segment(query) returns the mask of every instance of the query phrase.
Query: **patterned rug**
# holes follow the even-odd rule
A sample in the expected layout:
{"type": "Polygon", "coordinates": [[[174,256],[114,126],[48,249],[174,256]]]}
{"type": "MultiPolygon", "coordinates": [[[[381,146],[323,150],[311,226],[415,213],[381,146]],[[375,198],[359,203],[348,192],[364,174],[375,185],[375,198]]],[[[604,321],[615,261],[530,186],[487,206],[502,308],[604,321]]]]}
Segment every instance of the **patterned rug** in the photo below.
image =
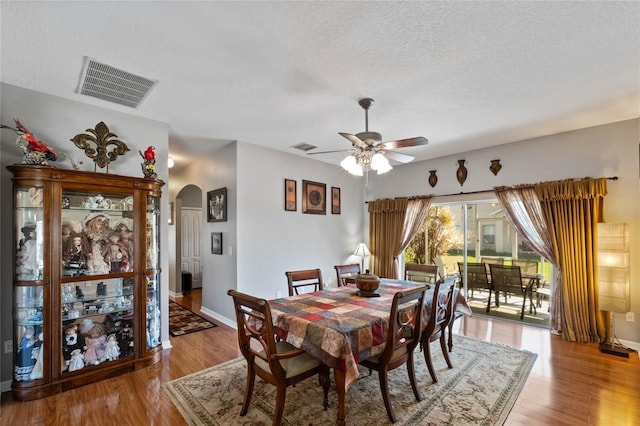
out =
{"type": "Polygon", "coordinates": [[[215,327],[216,325],[176,303],[172,301],[169,301],[169,329],[171,336],[175,337],[198,331],[204,330],[210,328],[215,327]]]}
{"type": "MultiPolygon", "coordinates": [[[[401,367],[389,373],[389,385],[392,406],[398,419],[397,425],[500,425],[504,423],[520,392],[536,359],[536,354],[460,336],[454,336],[454,351],[450,354],[454,369],[447,368],[437,342],[432,343],[432,355],[439,383],[432,383],[422,353],[415,353],[416,374],[423,401],[417,403],[411,390],[405,367],[401,367]]],[[[249,411],[245,417],[239,417],[246,381],[246,363],[243,357],[225,363],[164,384],[163,388],[189,425],[215,425],[224,426],[234,424],[271,425],[276,388],[257,378],[249,411]]],[[[337,397],[333,381],[329,396],[330,408],[324,412],[322,405],[322,391],[316,378],[311,378],[287,389],[283,425],[334,425],[336,420],[337,397]]],[[[389,424],[380,389],[376,371],[369,377],[367,369],[360,367],[360,378],[348,390],[346,398],[347,425],[369,426],[389,424]]]]}

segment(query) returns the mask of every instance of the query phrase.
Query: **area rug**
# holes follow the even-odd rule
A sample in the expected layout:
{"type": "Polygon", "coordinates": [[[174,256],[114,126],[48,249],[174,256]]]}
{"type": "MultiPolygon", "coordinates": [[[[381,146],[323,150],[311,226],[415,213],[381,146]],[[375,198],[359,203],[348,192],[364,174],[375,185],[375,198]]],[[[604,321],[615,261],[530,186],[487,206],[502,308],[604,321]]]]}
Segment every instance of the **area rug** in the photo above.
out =
{"type": "Polygon", "coordinates": [[[216,325],[176,303],[172,301],[169,301],[169,329],[171,336],[178,337],[190,333],[215,327],[216,325]]]}
{"type": "MultiPolygon", "coordinates": [[[[504,423],[520,392],[536,359],[536,354],[456,335],[451,359],[454,369],[447,368],[437,343],[432,343],[432,355],[439,383],[432,383],[422,353],[416,353],[416,374],[423,401],[416,401],[410,386],[405,366],[388,373],[392,405],[398,420],[397,425],[500,425],[504,423]]],[[[163,388],[189,425],[271,425],[276,388],[257,378],[250,407],[245,417],[239,417],[246,381],[246,363],[243,357],[225,363],[164,384],[163,388]]],[[[316,378],[311,378],[287,389],[283,425],[335,425],[337,412],[337,397],[333,380],[329,396],[330,408],[324,412],[322,405],[322,391],[316,378]]],[[[346,398],[346,419],[348,425],[367,426],[390,424],[384,407],[376,371],[370,377],[367,369],[361,367],[359,379],[349,388],[346,398]]]]}

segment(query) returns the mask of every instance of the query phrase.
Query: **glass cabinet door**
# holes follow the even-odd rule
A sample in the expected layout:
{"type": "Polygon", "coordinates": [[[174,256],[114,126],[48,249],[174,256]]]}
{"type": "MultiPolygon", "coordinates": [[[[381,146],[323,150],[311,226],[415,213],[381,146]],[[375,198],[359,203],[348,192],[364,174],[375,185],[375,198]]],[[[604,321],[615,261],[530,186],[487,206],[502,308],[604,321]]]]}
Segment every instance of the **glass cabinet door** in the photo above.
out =
{"type": "Polygon", "coordinates": [[[146,270],[145,274],[146,280],[146,314],[147,350],[160,346],[160,303],[159,290],[160,276],[159,272],[160,268],[159,263],[160,254],[159,251],[160,201],[159,197],[148,195],[146,205],[146,249],[147,253],[146,260],[146,270]]]}
{"type": "Polygon", "coordinates": [[[147,349],[151,349],[159,346],[161,342],[160,341],[160,301],[158,288],[159,278],[160,278],[159,274],[146,276],[147,283],[146,292],[147,296],[146,305],[146,335],[147,349]]]}
{"type": "Polygon", "coordinates": [[[61,306],[62,342],[61,372],[69,373],[119,359],[134,356],[135,289],[134,282],[135,257],[134,252],[135,235],[133,194],[109,194],[63,189],[62,193],[61,254],[60,300],[61,306]]]}
{"type": "Polygon", "coordinates": [[[14,380],[19,381],[30,381],[43,378],[44,374],[43,343],[44,339],[43,330],[44,321],[43,317],[44,295],[42,285],[27,285],[15,287],[15,340],[17,344],[15,351],[14,380]]]}
{"type": "Polygon", "coordinates": [[[146,270],[155,270],[159,269],[159,232],[160,218],[159,197],[153,196],[147,196],[146,219],[146,241],[147,261],[146,270]]]}
{"type": "Polygon", "coordinates": [[[44,289],[43,285],[44,263],[44,223],[43,186],[21,186],[15,188],[15,205],[14,214],[15,234],[14,238],[15,254],[15,272],[16,286],[14,292],[15,316],[14,320],[15,330],[14,335],[15,349],[14,380],[19,381],[31,381],[40,379],[44,377],[43,355],[42,350],[44,323],[44,289]]]}
{"type": "Polygon", "coordinates": [[[34,186],[30,187],[16,187],[15,213],[16,237],[16,265],[15,272],[17,281],[37,281],[43,278],[44,259],[43,244],[44,236],[43,209],[43,187],[34,186]]]}

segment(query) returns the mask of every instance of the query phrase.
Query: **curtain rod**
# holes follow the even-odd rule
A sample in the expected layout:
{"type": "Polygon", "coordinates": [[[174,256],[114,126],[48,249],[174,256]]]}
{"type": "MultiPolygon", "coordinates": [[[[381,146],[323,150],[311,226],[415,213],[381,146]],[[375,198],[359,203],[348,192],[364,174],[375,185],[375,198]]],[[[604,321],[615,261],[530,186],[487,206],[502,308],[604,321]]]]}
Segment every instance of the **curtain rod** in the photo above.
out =
{"type": "MultiPolygon", "coordinates": [[[[443,194],[436,195],[414,196],[406,197],[406,198],[411,199],[433,198],[437,197],[441,197],[461,195],[479,194],[488,193],[493,193],[493,190],[480,190],[476,191],[462,192],[457,193],[443,194]]],[[[614,176],[610,177],[606,177],[605,179],[615,181],[619,180],[618,176],[614,176]]],[[[396,197],[393,199],[405,198],[405,197],[396,197]]],[[[365,201],[365,205],[369,203],[369,201],[365,201]]],[[[534,183],[530,185],[535,185],[534,183]]]]}

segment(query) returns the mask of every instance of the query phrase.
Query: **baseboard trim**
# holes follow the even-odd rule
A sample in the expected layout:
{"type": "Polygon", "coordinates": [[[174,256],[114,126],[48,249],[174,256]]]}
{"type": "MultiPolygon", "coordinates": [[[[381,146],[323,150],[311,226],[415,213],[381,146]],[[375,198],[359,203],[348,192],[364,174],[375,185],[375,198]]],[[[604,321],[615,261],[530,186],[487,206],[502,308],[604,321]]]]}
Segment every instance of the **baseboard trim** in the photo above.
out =
{"type": "Polygon", "coordinates": [[[201,309],[200,307],[201,312],[222,323],[236,330],[237,326],[237,325],[235,321],[229,319],[213,311],[202,306],[201,309]]]}

